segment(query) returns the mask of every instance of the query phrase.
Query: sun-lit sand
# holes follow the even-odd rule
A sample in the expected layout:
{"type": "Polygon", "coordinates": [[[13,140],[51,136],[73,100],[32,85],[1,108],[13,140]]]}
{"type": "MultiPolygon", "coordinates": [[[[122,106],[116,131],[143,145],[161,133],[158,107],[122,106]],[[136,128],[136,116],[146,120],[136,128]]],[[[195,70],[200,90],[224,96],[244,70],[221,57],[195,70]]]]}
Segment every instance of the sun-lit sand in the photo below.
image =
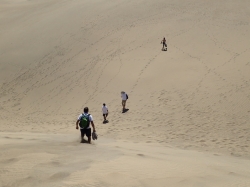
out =
{"type": "Polygon", "coordinates": [[[163,0],[148,1],[102,0],[93,1],[89,0],[0,0],[0,175],[0,187],[34,186],[105,187],[115,186],[124,187],[199,187],[203,186],[220,187],[250,186],[250,11],[250,2],[244,0],[224,2],[217,1],[179,0],[175,1],[163,0]],[[93,116],[99,139],[89,144],[80,143],[80,133],[75,128],[76,119],[86,105],[93,116]],[[120,93],[123,89],[128,93],[127,112],[122,114],[120,93]],[[104,125],[101,108],[104,101],[109,108],[108,123],[104,125]],[[162,51],[161,39],[166,36],[168,47],[167,51],[162,51]]]}

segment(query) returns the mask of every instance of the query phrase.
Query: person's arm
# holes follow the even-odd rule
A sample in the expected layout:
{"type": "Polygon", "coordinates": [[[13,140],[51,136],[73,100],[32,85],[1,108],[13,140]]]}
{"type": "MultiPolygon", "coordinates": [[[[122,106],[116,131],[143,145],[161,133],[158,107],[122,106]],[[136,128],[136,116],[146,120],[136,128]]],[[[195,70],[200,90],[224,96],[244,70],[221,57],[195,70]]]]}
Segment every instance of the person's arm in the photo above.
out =
{"type": "Polygon", "coordinates": [[[91,121],[91,124],[93,128],[93,132],[97,131],[95,130],[95,126],[93,121],[91,121]]]}
{"type": "Polygon", "coordinates": [[[77,120],[76,123],[76,129],[78,129],[79,121],[81,120],[77,120]]]}

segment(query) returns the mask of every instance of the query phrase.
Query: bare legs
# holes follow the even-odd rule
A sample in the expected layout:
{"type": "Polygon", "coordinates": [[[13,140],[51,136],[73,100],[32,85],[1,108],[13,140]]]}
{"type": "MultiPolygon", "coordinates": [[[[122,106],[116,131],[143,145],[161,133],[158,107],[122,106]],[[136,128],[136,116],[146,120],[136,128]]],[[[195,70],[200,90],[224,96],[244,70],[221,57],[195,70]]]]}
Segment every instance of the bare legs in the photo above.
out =
{"type": "Polygon", "coordinates": [[[104,120],[105,121],[107,121],[107,119],[106,119],[108,115],[108,112],[107,114],[103,114],[104,120]]]}
{"type": "Polygon", "coordinates": [[[122,100],[122,102],[123,112],[125,110],[126,102],[126,100],[122,100]]]}

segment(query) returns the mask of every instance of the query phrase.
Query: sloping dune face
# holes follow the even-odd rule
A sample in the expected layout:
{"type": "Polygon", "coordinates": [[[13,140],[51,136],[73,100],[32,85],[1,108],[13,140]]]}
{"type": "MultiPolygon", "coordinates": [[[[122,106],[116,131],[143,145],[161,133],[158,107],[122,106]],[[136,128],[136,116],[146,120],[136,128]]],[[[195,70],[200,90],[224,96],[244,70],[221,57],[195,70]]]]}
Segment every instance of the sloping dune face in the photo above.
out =
{"type": "MultiPolygon", "coordinates": [[[[182,1],[157,0],[153,1],[127,1],[123,0],[109,1],[100,0],[96,1],[86,0],[63,1],[59,0],[33,0],[29,1],[11,0],[0,0],[0,72],[0,115],[1,131],[67,132],[74,129],[75,120],[85,106],[90,107],[90,112],[94,117],[97,129],[102,136],[120,139],[128,139],[139,142],[166,143],[186,148],[222,152],[238,156],[250,157],[250,116],[250,47],[249,43],[250,35],[250,2],[245,0],[222,2],[213,0],[207,1],[190,0],[182,1]],[[122,114],[120,93],[123,89],[130,95],[127,104],[128,112],[122,114]],[[101,109],[103,101],[107,104],[110,112],[108,124],[103,125],[101,109]],[[162,51],[161,39],[166,37],[168,47],[167,51],[162,51]]],[[[53,180],[59,175],[52,175],[53,180]]]]}
{"type": "Polygon", "coordinates": [[[218,155],[217,156],[207,153],[202,153],[195,151],[183,150],[172,148],[158,144],[134,143],[119,141],[108,141],[103,138],[94,145],[81,144],[75,141],[75,135],[63,134],[22,133],[0,133],[1,148],[0,157],[0,185],[10,187],[20,186],[25,187],[35,186],[42,187],[46,186],[51,187],[57,186],[74,187],[78,186],[95,187],[113,187],[118,186],[125,187],[129,186],[148,187],[154,186],[159,187],[167,186],[174,187],[212,186],[210,187],[233,186],[250,186],[249,171],[250,165],[249,160],[241,159],[235,157],[218,155]]]}

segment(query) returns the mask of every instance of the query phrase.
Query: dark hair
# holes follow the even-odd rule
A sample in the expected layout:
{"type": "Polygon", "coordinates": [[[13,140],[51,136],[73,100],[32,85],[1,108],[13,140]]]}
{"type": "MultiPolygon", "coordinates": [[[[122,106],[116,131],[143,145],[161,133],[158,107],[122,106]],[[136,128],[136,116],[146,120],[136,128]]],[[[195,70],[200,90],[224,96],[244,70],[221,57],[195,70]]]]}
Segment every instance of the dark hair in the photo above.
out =
{"type": "Polygon", "coordinates": [[[103,103],[103,107],[104,106],[107,104],[103,103]]]}
{"type": "Polygon", "coordinates": [[[88,107],[85,107],[84,109],[84,113],[88,113],[89,110],[88,107]]]}

